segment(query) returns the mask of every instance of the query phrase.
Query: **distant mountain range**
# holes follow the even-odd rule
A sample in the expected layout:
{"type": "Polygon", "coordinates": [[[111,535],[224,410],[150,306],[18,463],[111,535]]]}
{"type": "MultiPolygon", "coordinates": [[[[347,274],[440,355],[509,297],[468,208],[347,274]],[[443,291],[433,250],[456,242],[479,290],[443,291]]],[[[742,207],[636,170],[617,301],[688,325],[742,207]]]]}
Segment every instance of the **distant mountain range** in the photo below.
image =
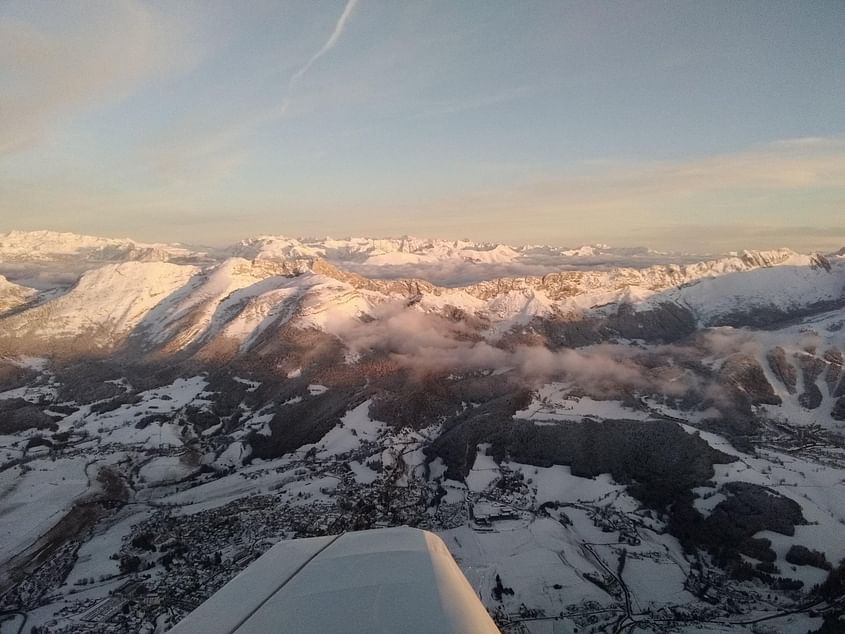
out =
{"type": "MultiPolygon", "coordinates": [[[[363,239],[307,241],[265,236],[211,253],[170,245],[152,245],[68,234],[15,232],[0,236],[0,261],[16,263],[19,278],[30,261],[43,268],[84,269],[76,283],[65,289],[58,286],[38,292],[3,278],[0,290],[0,339],[8,349],[27,353],[66,342],[71,346],[113,351],[130,340],[149,352],[165,347],[172,352],[218,345],[247,353],[262,335],[290,327],[329,330],[341,320],[361,318],[398,302],[410,303],[425,314],[452,315],[457,311],[473,320],[473,329],[490,341],[508,337],[533,322],[580,323],[631,322],[609,326],[607,335],[584,334],[582,344],[608,339],[615,327],[617,337],[669,342],[694,326],[729,325],[766,325],[809,311],[831,307],[843,299],[844,256],[801,255],[788,250],[750,251],[694,263],[570,270],[537,275],[497,276],[467,285],[443,287],[421,278],[367,277],[354,272],[357,264],[380,270],[397,266],[462,262],[480,266],[519,262],[541,251],[562,261],[594,256],[598,247],[589,247],[589,256],[567,250],[414,239],[381,240],[363,239]]],[[[602,245],[603,254],[615,251],[602,245]]]]}

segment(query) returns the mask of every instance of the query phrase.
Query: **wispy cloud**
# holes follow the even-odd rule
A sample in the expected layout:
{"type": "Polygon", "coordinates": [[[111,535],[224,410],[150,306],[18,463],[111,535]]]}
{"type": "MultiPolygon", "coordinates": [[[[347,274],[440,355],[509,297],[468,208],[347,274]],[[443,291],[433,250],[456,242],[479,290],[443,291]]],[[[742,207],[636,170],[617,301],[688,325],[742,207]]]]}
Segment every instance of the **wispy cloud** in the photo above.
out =
{"type": "Polygon", "coordinates": [[[815,226],[845,226],[841,221],[845,200],[845,138],[815,138],[778,141],[736,152],[682,160],[625,162],[617,161],[594,162],[554,173],[545,167],[543,175],[524,180],[505,182],[497,186],[427,201],[429,234],[464,234],[473,222],[484,217],[478,237],[488,239],[493,231],[513,234],[512,241],[536,241],[539,234],[557,243],[607,241],[623,244],[644,243],[650,246],[698,249],[727,226],[734,228],[721,236],[720,246],[727,249],[742,246],[744,228],[753,230],[754,243],[748,246],[771,244],[777,236],[787,238],[784,243],[803,249],[811,236],[791,234],[790,226],[806,226],[809,217],[815,226]],[[671,244],[668,235],[685,235],[686,244],[671,244]],[[692,226],[715,228],[705,234],[686,230],[692,226]]]}
{"type": "Polygon", "coordinates": [[[149,4],[130,0],[96,4],[70,2],[39,5],[10,2],[0,6],[0,66],[4,85],[0,97],[0,156],[23,150],[47,139],[58,120],[88,107],[98,107],[124,97],[150,80],[193,67],[202,56],[202,47],[189,24],[159,11],[149,4]]]}
{"type": "Polygon", "coordinates": [[[457,193],[452,196],[425,199],[397,190],[387,200],[358,198],[340,190],[287,203],[300,213],[281,215],[278,210],[284,191],[274,192],[274,197],[246,205],[203,188],[136,190],[115,190],[76,182],[72,178],[51,181],[49,186],[0,176],[0,222],[3,228],[57,228],[95,232],[106,223],[115,230],[143,231],[143,239],[170,239],[174,221],[180,218],[201,220],[202,228],[177,235],[180,240],[227,242],[231,235],[280,232],[302,235],[400,235],[408,233],[434,237],[479,239],[515,243],[577,244],[604,241],[616,246],[639,245],[700,253],[746,248],[791,247],[800,250],[835,250],[845,245],[845,138],[782,141],[730,154],[678,161],[592,164],[579,171],[508,183],[483,191],[457,193]]]}

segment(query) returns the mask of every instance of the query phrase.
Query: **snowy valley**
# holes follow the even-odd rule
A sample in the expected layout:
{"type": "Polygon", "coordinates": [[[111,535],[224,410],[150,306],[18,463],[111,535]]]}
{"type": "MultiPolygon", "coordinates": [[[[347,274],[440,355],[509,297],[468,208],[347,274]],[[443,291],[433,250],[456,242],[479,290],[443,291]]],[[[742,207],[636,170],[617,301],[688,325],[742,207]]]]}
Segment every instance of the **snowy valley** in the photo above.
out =
{"type": "Polygon", "coordinates": [[[843,611],[845,576],[845,255],[772,250],[701,256],[597,245],[569,248],[415,239],[300,239],[266,235],[223,248],[196,248],[44,232],[0,234],[0,609],[11,632],[164,632],[279,540],[407,524],[438,532],[503,632],[819,632],[843,611]]]}

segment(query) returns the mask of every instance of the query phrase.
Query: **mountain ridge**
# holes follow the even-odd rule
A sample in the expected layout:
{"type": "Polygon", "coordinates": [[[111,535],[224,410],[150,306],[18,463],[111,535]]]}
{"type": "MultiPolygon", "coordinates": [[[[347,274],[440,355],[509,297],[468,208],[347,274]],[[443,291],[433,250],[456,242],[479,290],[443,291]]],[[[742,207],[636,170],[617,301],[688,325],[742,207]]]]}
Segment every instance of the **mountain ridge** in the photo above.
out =
{"type": "MultiPolygon", "coordinates": [[[[16,285],[0,288],[0,300],[20,309],[0,321],[0,335],[13,350],[33,339],[78,341],[77,345],[98,337],[95,347],[114,349],[132,335],[151,346],[174,352],[220,335],[237,340],[240,348],[270,326],[279,327],[283,316],[298,327],[329,331],[337,320],[370,318],[383,306],[398,302],[425,313],[457,317],[481,335],[494,342],[538,320],[546,322],[574,322],[624,318],[635,323],[626,330],[650,328],[651,315],[684,313],[703,324],[742,323],[744,314],[770,315],[774,318],[829,305],[843,299],[845,258],[798,254],[788,249],[740,252],[729,256],[687,264],[663,264],[640,268],[614,267],[598,270],[559,271],[538,275],[499,277],[459,287],[445,287],[420,278],[381,279],[365,276],[319,255],[303,255],[298,242],[284,237],[285,252],[259,253],[251,260],[237,255],[202,263],[134,260],[134,251],[119,251],[128,260],[92,264],[64,294],[39,296],[16,285]],[[22,298],[35,303],[27,309],[22,298]],[[19,341],[16,347],[9,339],[9,334],[19,341]]],[[[389,242],[401,250],[432,242],[389,242]]],[[[472,243],[456,241],[448,243],[462,247],[472,243]]],[[[366,241],[367,248],[380,241],[366,241]]]]}

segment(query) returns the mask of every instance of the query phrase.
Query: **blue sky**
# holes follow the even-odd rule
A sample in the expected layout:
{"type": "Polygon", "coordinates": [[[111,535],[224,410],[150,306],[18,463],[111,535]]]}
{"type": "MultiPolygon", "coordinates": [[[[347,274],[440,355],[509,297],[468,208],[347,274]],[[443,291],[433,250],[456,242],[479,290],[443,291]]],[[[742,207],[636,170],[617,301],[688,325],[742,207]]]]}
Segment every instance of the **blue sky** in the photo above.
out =
{"type": "Polygon", "coordinates": [[[120,2],[6,2],[0,5],[0,230],[41,228],[213,244],[262,233],[297,235],[414,235],[570,245],[591,242],[714,251],[745,247],[831,248],[845,244],[845,2],[825,2],[403,2],[374,0],[279,2],[120,2]]]}

